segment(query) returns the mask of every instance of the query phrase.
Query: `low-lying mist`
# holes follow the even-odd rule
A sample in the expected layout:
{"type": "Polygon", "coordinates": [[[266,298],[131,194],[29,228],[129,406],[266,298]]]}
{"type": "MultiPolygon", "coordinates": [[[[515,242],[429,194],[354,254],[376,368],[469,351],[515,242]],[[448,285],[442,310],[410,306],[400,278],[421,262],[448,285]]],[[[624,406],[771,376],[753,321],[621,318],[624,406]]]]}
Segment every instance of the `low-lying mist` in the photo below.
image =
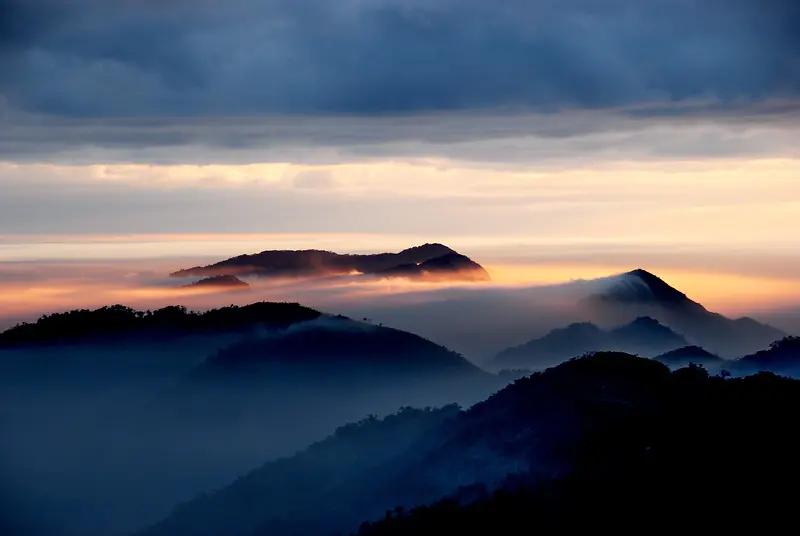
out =
{"type": "Polygon", "coordinates": [[[478,362],[509,345],[520,343],[561,325],[568,320],[583,320],[585,315],[575,309],[575,303],[595,285],[603,286],[603,281],[577,281],[566,284],[534,284],[485,282],[411,281],[400,278],[382,279],[357,274],[324,278],[266,279],[240,277],[251,287],[245,290],[211,286],[183,287],[193,281],[167,277],[170,264],[108,261],[86,264],[53,264],[22,263],[0,270],[0,328],[35,319],[41,314],[80,308],[95,308],[118,302],[141,310],[179,304],[198,311],[231,304],[242,305],[258,301],[291,301],[335,314],[341,314],[414,332],[453,349],[478,362]]]}

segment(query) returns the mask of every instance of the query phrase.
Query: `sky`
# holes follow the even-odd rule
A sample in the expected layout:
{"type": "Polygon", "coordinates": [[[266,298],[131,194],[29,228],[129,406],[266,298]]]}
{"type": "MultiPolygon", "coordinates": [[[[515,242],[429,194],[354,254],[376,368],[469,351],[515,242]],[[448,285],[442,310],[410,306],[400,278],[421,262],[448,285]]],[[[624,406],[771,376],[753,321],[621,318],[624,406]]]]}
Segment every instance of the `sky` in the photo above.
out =
{"type": "MultiPolygon", "coordinates": [[[[486,265],[500,284],[546,284],[642,267],[666,276],[683,290],[725,313],[800,308],[800,143],[800,3],[792,0],[377,0],[0,0],[0,288],[0,318],[66,307],[86,295],[76,281],[76,263],[95,285],[118,285],[118,267],[136,266],[138,280],[157,286],[156,275],[185,266],[184,262],[277,248],[320,248],[348,252],[397,250],[423,242],[442,241],[486,265]]],[[[101,296],[122,301],[136,298],[123,284],[121,292],[101,296]]]]}

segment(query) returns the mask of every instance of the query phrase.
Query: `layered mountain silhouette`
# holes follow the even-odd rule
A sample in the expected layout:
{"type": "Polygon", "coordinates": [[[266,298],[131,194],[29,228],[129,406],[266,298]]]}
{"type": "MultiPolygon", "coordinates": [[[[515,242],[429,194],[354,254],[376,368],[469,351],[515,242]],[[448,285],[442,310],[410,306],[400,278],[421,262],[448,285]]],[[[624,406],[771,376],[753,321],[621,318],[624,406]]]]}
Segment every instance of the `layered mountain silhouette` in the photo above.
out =
{"type": "Polygon", "coordinates": [[[184,286],[184,288],[215,288],[224,289],[247,290],[251,288],[249,284],[245,282],[233,275],[218,275],[205,278],[184,286]]]}
{"type": "Polygon", "coordinates": [[[201,313],[175,307],[143,312],[122,306],[47,315],[33,323],[19,325],[0,335],[0,404],[3,408],[3,457],[31,460],[14,473],[31,485],[48,519],[66,528],[49,533],[81,536],[123,533],[163,516],[176,501],[221,485],[267,459],[290,454],[331,433],[337,427],[370,415],[385,416],[404,406],[424,407],[458,403],[471,406],[511,380],[484,372],[458,354],[411,333],[331,315],[292,303],[258,303],[242,307],[233,306],[201,313]]]}
{"type": "Polygon", "coordinates": [[[344,275],[356,273],[386,277],[403,277],[415,279],[443,279],[477,281],[489,280],[489,275],[484,268],[470,259],[441,244],[428,243],[395,253],[361,254],[341,254],[320,250],[271,250],[253,254],[237,256],[208,266],[199,266],[173,272],[172,277],[203,277],[244,275],[263,277],[314,277],[344,275]]]}
{"type": "Polygon", "coordinates": [[[434,373],[478,376],[484,373],[460,355],[411,333],[357,321],[340,316],[320,318],[283,331],[244,341],[224,349],[209,357],[195,373],[195,378],[216,381],[223,377],[234,377],[252,380],[262,374],[268,376],[275,373],[292,372],[301,378],[309,374],[330,380],[332,374],[341,374],[350,379],[370,376],[374,373],[389,374],[396,378],[405,375],[421,377],[434,373]]]}
{"type": "Polygon", "coordinates": [[[591,352],[616,350],[649,356],[686,346],[688,342],[681,336],[651,317],[640,317],[627,324],[607,331],[591,323],[575,323],[563,328],[554,330],[542,337],[500,352],[494,359],[494,365],[501,368],[524,367],[534,370],[539,370],[556,365],[568,359],[591,352]]]}
{"type": "Polygon", "coordinates": [[[772,343],[768,348],[746,356],[732,364],[732,371],[741,374],[745,374],[763,371],[768,371],[795,377],[800,377],[800,337],[786,337],[772,343]]]}
{"type": "Polygon", "coordinates": [[[642,523],[678,519],[672,526],[697,526],[697,519],[716,527],[739,523],[741,516],[720,519],[719,510],[734,504],[748,505],[746,516],[765,525],[777,511],[793,512],[784,490],[800,476],[794,461],[800,443],[789,425],[795,408],[800,404],[800,382],[765,374],[737,380],[712,377],[698,366],[672,371],[657,361],[616,353],[601,353],[570,361],[518,381],[464,412],[452,407],[434,411],[406,410],[383,420],[369,419],[339,429],[332,436],[289,458],[268,463],[220,489],[177,506],[171,515],[138,536],[209,536],[219,534],[246,534],[256,536],[345,534],[357,531],[364,536],[441,534],[443,526],[458,533],[515,534],[521,530],[596,528],[641,530],[642,523]]]}
{"type": "Polygon", "coordinates": [[[597,321],[617,323],[627,322],[636,317],[649,316],[668,326],[688,339],[691,343],[708,349],[725,357],[735,357],[764,348],[771,343],[786,336],[782,331],[747,317],[732,319],[710,311],[650,272],[639,269],[612,278],[607,290],[592,295],[583,300],[580,305],[587,310],[590,316],[597,321]]]}
{"type": "Polygon", "coordinates": [[[686,367],[692,364],[701,366],[710,371],[717,371],[732,362],[726,360],[698,346],[687,346],[654,357],[654,359],[674,369],[686,367]]]}
{"type": "Polygon", "coordinates": [[[323,316],[318,319],[294,325],[287,329],[250,337],[215,352],[184,377],[167,397],[157,403],[163,408],[176,407],[175,419],[185,415],[215,415],[224,420],[230,418],[287,423],[297,418],[304,418],[303,436],[357,417],[368,408],[370,412],[385,413],[405,405],[420,407],[453,403],[473,404],[507,382],[502,378],[485,372],[458,354],[414,334],[341,317],[323,316]],[[323,422],[323,426],[310,424],[315,420],[323,422]]]}

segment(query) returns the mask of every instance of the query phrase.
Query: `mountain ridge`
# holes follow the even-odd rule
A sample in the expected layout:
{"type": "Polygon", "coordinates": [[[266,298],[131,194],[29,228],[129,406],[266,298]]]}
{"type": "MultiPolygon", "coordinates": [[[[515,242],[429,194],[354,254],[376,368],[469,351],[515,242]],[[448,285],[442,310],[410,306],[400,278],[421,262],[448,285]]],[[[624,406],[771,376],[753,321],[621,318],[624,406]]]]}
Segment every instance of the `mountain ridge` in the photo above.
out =
{"type": "Polygon", "coordinates": [[[553,329],[542,337],[531,340],[518,346],[508,348],[498,353],[493,360],[496,364],[506,368],[510,366],[533,366],[537,370],[558,364],[568,359],[588,353],[604,351],[625,351],[633,353],[658,353],[688,345],[687,341],[680,335],[651,317],[638,317],[631,322],[608,330],[604,330],[592,323],[585,322],[573,323],[564,328],[553,329]]]}
{"type": "Polygon", "coordinates": [[[428,271],[434,271],[436,277],[448,276],[454,280],[489,280],[489,275],[482,266],[441,243],[428,243],[405,249],[397,253],[355,254],[341,254],[324,250],[266,250],[258,253],[235,256],[210,265],[193,267],[172,272],[170,277],[201,277],[249,275],[263,277],[313,277],[337,275],[347,275],[353,273],[380,275],[384,277],[402,277],[425,278],[428,271]]]}

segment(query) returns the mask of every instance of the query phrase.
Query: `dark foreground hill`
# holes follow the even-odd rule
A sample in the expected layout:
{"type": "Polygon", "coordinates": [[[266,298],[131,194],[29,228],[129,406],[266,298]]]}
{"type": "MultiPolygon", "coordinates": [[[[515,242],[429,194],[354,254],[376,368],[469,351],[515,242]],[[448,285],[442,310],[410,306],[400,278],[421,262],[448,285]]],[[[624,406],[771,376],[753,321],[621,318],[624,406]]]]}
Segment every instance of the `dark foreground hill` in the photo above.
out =
{"type": "Polygon", "coordinates": [[[573,529],[587,526],[626,529],[665,525],[675,520],[687,527],[695,517],[708,526],[729,526],[739,518],[764,516],[765,523],[777,519],[793,497],[785,492],[800,475],[795,455],[800,442],[789,425],[800,403],[800,382],[766,374],[740,379],[713,378],[697,366],[672,372],[659,362],[623,354],[605,353],[571,361],[520,380],[468,410],[439,413],[409,411],[391,420],[368,420],[358,426],[344,428],[326,440],[294,456],[264,466],[224,488],[178,506],[170,517],[140,534],[150,536],[233,534],[260,536],[341,534],[357,530],[362,520],[361,534],[502,534],[573,529]],[[402,428],[389,424],[404,421],[402,428]]]}
{"type": "MultiPolygon", "coordinates": [[[[719,533],[747,528],[762,533],[778,533],[793,522],[793,497],[785,491],[800,475],[796,454],[800,440],[787,424],[800,402],[800,382],[765,373],[735,380],[710,377],[700,368],[685,368],[672,374],[652,406],[630,405],[628,413],[619,411],[611,423],[584,436],[574,458],[573,470],[562,478],[544,482],[530,474],[518,474],[496,490],[484,488],[453,496],[409,512],[388,512],[383,519],[361,525],[358,536],[435,535],[445,526],[453,533],[490,534],[505,535],[540,532],[576,533],[587,530],[614,534],[671,533],[689,528],[719,533]]],[[[626,399],[613,397],[595,408],[607,416],[613,403],[628,405],[626,399]]]]}
{"type": "Polygon", "coordinates": [[[344,275],[356,273],[386,277],[402,277],[414,279],[441,279],[479,281],[489,280],[489,276],[485,269],[470,259],[443,245],[430,243],[393,253],[363,254],[341,254],[320,250],[272,250],[238,256],[207,266],[199,266],[173,272],[172,277],[204,277],[245,275],[263,277],[314,277],[344,275]]]}

